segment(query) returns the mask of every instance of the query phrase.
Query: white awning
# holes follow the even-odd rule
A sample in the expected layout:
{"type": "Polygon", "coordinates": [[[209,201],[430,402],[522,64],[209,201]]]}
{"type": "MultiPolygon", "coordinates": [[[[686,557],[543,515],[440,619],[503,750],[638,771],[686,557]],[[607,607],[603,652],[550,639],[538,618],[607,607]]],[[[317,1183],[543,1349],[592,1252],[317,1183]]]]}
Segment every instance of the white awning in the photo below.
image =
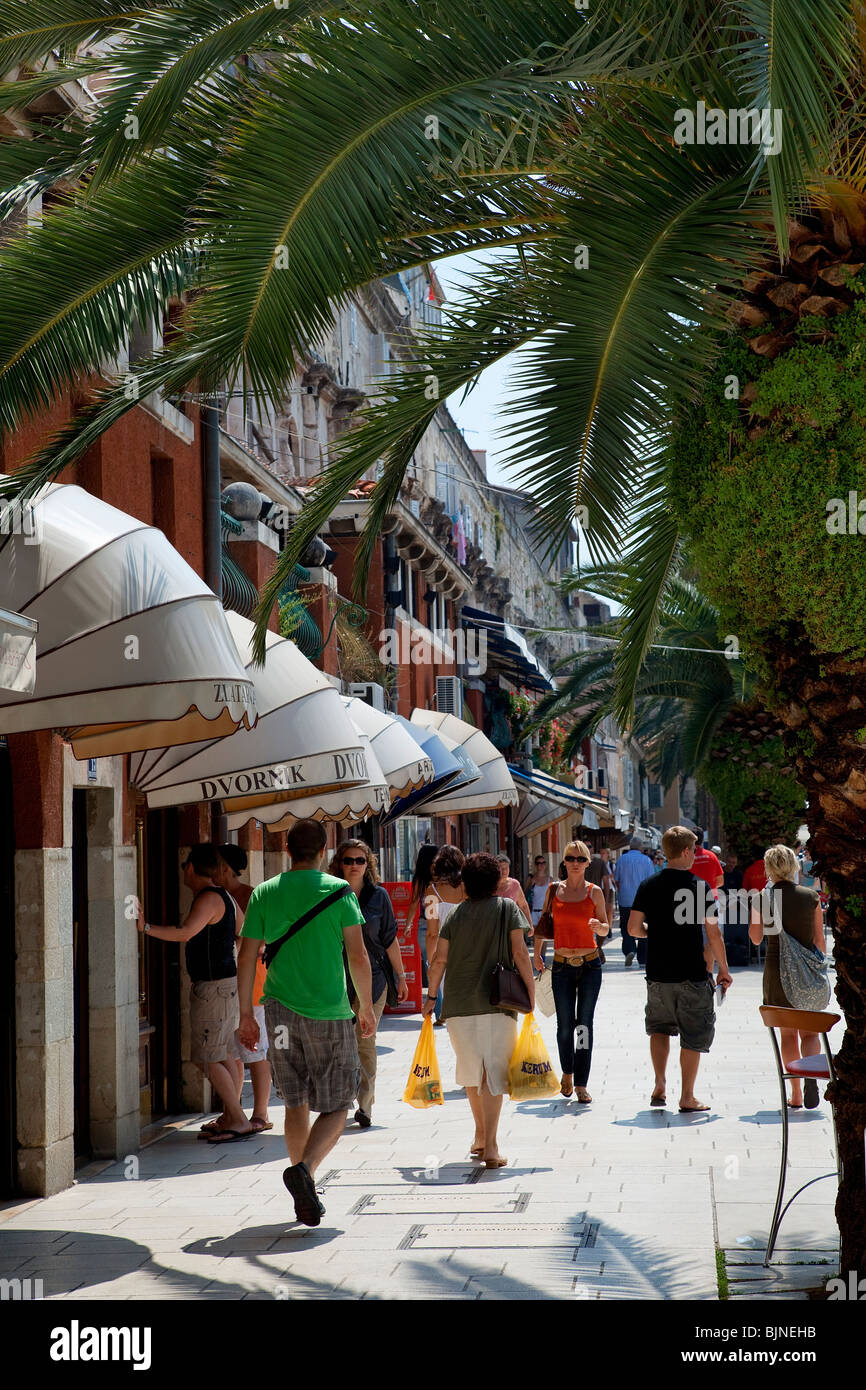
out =
{"type": "Polygon", "coordinates": [[[368,769],[368,780],[359,786],[307,796],[291,801],[288,805],[277,803],[252,810],[237,811],[228,815],[228,829],[232,831],[241,827],[254,817],[270,830],[279,831],[289,828],[296,820],[305,818],[351,824],[373,816],[378,817],[390,804],[390,792],[385,778],[366,735],[359,733],[368,769]]]}
{"type": "Polygon", "coordinates": [[[574,813],[564,809],[562,805],[545,798],[520,790],[520,809],[514,821],[514,833],[519,836],[528,837],[551,827],[564,819],[573,818],[574,813]]]}
{"type": "Polygon", "coordinates": [[[343,699],[347,710],[355,726],[368,737],[378,763],[384,774],[392,797],[404,797],[431,782],[434,775],[433,761],[410,734],[406,726],[391,716],[374,708],[363,700],[352,697],[343,699]]]}
{"type": "Polygon", "coordinates": [[[411,722],[433,730],[437,735],[451,738],[477,766],[481,775],[476,781],[453,792],[446,788],[441,795],[425,803],[425,813],[434,815],[453,814],[479,810],[492,810],[518,804],[518,793],[504,757],[478,728],[450,714],[417,708],[411,714],[411,722]]]}
{"type": "Polygon", "coordinates": [[[38,626],[37,622],[0,608],[0,689],[25,694],[32,694],[35,688],[36,641],[38,626]]]}
{"type": "Polygon", "coordinates": [[[231,610],[225,616],[249,678],[255,681],[259,718],[254,730],[240,730],[229,738],[151,752],[131,761],[131,779],[146,795],[151,808],[205,801],[222,801],[225,813],[245,811],[244,820],[258,814],[258,808],[277,804],[285,810],[288,802],[369,783],[368,746],[349,718],[339,693],[291,640],[269,632],[266,639],[266,660],[263,667],[254,666],[252,649],[253,623],[231,610]]]}
{"type": "Polygon", "coordinates": [[[4,604],[37,624],[35,690],[31,695],[0,690],[0,732],[7,734],[40,729],[59,729],[71,741],[76,758],[131,752],[222,737],[255,722],[255,691],[233,642],[220,601],[157,529],[123,513],[76,486],[51,484],[32,503],[0,505],[0,590],[4,604]]]}

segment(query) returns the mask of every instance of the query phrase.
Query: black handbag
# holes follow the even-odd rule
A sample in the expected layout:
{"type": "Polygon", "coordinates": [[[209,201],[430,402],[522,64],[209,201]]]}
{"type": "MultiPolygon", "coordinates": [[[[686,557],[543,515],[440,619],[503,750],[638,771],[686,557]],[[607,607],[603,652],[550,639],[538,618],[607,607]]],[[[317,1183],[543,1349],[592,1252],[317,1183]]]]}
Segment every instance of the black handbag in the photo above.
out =
{"type": "Polygon", "coordinates": [[[492,973],[489,1001],[494,1006],[505,1010],[527,1013],[532,1011],[529,993],[525,981],[514,966],[508,933],[506,926],[506,899],[500,901],[500,912],[499,931],[500,935],[499,960],[492,973]]]}

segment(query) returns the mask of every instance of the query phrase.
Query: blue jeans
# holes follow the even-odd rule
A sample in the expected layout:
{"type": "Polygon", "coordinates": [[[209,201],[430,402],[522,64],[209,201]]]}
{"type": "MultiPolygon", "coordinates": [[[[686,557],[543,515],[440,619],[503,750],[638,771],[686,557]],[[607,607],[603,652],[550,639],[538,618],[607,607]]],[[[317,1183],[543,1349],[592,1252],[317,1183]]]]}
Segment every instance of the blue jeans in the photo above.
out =
{"type": "MultiPolygon", "coordinates": [[[[422,964],[422,987],[426,998],[428,982],[428,964],[426,948],[426,939],[427,931],[426,922],[423,918],[418,933],[422,964]]],[[[435,1019],[438,1022],[441,1015],[443,1002],[443,987],[440,986],[437,996],[434,1013],[435,1019]]]]}
{"type": "Polygon", "coordinates": [[[552,986],[557,1018],[557,1044],[562,1072],[574,1075],[574,1086],[585,1087],[589,1078],[593,1040],[593,1017],[602,981],[602,964],[597,958],[589,963],[575,965],[554,961],[552,965],[552,986]],[[578,1027],[584,1030],[579,1037],[575,1048],[575,1031],[578,1027]]]}
{"type": "Polygon", "coordinates": [[[620,904],[619,913],[619,921],[622,939],[621,943],[624,956],[636,953],[639,966],[644,967],[646,963],[647,942],[645,938],[634,938],[628,934],[627,927],[631,906],[620,904]]]}

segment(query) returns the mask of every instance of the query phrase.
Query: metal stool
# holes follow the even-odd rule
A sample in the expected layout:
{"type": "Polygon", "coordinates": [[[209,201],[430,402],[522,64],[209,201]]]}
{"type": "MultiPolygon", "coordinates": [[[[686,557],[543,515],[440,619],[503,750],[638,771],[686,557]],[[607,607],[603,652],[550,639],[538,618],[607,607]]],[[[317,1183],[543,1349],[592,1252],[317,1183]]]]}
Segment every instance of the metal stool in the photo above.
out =
{"type": "Polygon", "coordinates": [[[829,1030],[842,1019],[839,1014],[760,1005],[762,1020],[769,1029],[778,1073],[781,1097],[783,1135],[779,1185],[764,1263],[768,1267],[782,1221],[790,1206],[801,1192],[815,1183],[835,1176],[840,1183],[842,1176],[834,1114],[831,1105],[831,1115],[836,1156],[836,1171],[813,1179],[801,1186],[782,1207],[787,1172],[788,1139],[789,1127],[786,1080],[811,1077],[822,1081],[835,1081],[835,1073],[828,1040],[829,1030]],[[820,1034],[824,1053],[799,1059],[793,1062],[789,1071],[785,1070],[778,1039],[775,1032],[777,1028],[793,1029],[799,1032],[820,1034]]]}

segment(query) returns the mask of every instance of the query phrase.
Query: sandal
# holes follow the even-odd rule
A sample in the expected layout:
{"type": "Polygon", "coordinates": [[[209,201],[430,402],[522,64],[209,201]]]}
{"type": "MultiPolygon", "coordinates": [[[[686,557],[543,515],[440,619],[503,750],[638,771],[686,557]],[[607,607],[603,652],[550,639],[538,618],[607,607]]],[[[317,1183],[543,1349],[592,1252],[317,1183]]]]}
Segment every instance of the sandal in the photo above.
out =
{"type": "Polygon", "coordinates": [[[250,1122],[253,1128],[254,1132],[258,1133],[274,1129],[273,1122],[267,1121],[257,1117],[251,1117],[250,1122]]]}
{"type": "Polygon", "coordinates": [[[501,1168],[507,1165],[507,1159],[503,1157],[495,1159],[484,1159],[483,1161],[486,1168],[491,1169],[496,1169],[501,1168]]]}
{"type": "Polygon", "coordinates": [[[248,1139],[256,1132],[252,1130],[244,1131],[236,1131],[229,1129],[223,1129],[213,1136],[209,1137],[207,1142],[211,1144],[223,1144],[235,1142],[248,1139]]]}

